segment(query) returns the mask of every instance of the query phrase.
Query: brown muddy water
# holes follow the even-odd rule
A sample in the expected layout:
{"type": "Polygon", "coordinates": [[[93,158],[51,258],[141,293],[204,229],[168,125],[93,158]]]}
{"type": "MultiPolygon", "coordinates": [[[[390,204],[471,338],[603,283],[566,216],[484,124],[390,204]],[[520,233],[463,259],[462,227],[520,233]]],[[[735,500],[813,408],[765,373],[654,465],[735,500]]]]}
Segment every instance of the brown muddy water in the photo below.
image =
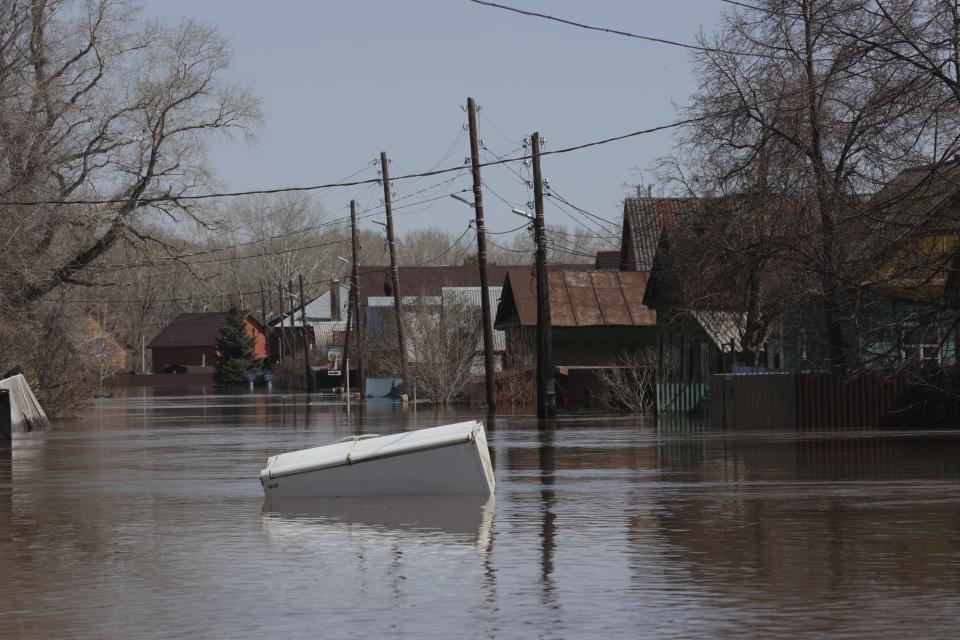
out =
{"type": "Polygon", "coordinates": [[[265,504],[257,474],[270,454],[322,444],[356,432],[384,433],[451,422],[474,415],[462,411],[404,410],[387,403],[349,412],[338,402],[282,395],[142,397],[100,400],[79,419],[55,424],[53,432],[16,435],[14,444],[0,443],[0,638],[600,638],[627,637],[679,638],[957,638],[960,627],[960,433],[924,431],[851,433],[719,432],[695,424],[597,416],[565,417],[543,431],[530,416],[502,416],[486,423],[498,481],[495,499],[380,499],[265,504]]]}

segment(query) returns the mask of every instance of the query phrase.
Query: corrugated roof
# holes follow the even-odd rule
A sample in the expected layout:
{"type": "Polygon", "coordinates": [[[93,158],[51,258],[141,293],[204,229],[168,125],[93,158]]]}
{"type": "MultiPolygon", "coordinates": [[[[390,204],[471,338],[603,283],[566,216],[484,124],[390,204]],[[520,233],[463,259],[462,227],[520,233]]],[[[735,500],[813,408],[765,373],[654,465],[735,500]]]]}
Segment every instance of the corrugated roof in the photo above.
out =
{"type": "MultiPolygon", "coordinates": [[[[651,326],[656,324],[656,312],[642,304],[649,272],[625,272],[595,271],[583,272],[559,271],[548,273],[551,319],[552,326],[651,326]]],[[[501,328],[512,326],[534,326],[536,322],[536,285],[533,271],[509,272],[496,317],[496,327],[501,328]]]]}
{"type": "Polygon", "coordinates": [[[624,219],[622,230],[620,268],[631,271],[652,271],[655,257],[664,229],[688,207],[701,201],[694,198],[625,198],[624,203],[624,219]]]}
{"type": "MultiPolygon", "coordinates": [[[[224,312],[210,312],[208,313],[182,313],[175,317],[146,347],[151,348],[188,347],[197,347],[214,346],[220,330],[227,324],[226,319],[228,314],[224,312]]],[[[257,318],[249,313],[244,316],[262,329],[262,325],[257,318]]]]}
{"type": "Polygon", "coordinates": [[[741,312],[723,311],[701,311],[690,311],[691,315],[704,330],[718,348],[723,351],[728,350],[731,345],[734,351],[741,351],[741,338],[745,331],[746,325],[746,314],[741,312]]]}

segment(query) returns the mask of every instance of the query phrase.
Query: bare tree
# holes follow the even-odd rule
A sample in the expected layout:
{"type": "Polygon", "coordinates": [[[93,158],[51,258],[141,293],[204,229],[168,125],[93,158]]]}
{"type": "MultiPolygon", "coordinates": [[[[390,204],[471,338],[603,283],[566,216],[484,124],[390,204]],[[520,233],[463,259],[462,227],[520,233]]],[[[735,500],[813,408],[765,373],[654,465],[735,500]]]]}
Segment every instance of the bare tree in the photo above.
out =
{"type": "Polygon", "coordinates": [[[496,377],[497,393],[497,402],[499,406],[523,407],[532,405],[536,397],[536,377],[535,334],[524,327],[505,331],[506,346],[502,370],[498,372],[496,377]]]}
{"type": "Polygon", "coordinates": [[[86,357],[76,342],[67,338],[72,334],[73,324],[78,316],[64,300],[47,300],[14,315],[0,315],[0,362],[4,371],[20,366],[45,411],[51,417],[69,415],[90,400],[94,382],[86,357]]]}
{"type": "Polygon", "coordinates": [[[187,243],[178,239],[195,230],[217,228],[220,222],[188,197],[214,182],[205,157],[206,145],[214,136],[239,132],[247,135],[259,119],[259,102],[246,90],[223,79],[231,56],[227,44],[215,29],[189,20],[173,27],[139,19],[137,5],[117,0],[14,0],[0,3],[0,203],[7,232],[0,242],[0,312],[8,318],[16,335],[46,336],[63,350],[59,358],[44,358],[45,348],[32,355],[19,350],[24,340],[0,357],[0,364],[29,366],[50,411],[72,405],[85,378],[74,369],[69,380],[60,378],[76,364],[64,338],[82,306],[70,289],[87,286],[89,299],[109,291],[104,300],[135,290],[142,297],[138,317],[129,331],[142,341],[163,289],[154,279],[157,263],[178,263],[187,243]]]}
{"type": "Polygon", "coordinates": [[[74,320],[73,324],[77,349],[86,358],[85,367],[89,369],[96,386],[96,394],[103,395],[113,379],[120,373],[129,369],[128,357],[130,352],[118,337],[122,319],[120,314],[104,305],[95,305],[86,312],[86,318],[74,320]]]}
{"type": "MultiPolygon", "coordinates": [[[[398,242],[398,260],[400,264],[412,265],[450,264],[447,261],[455,257],[454,247],[452,247],[456,238],[446,231],[434,228],[411,230],[403,234],[398,242]]],[[[468,244],[461,242],[460,249],[469,248],[468,244]]]]}
{"type": "Polygon", "coordinates": [[[655,404],[655,388],[658,360],[656,350],[651,347],[622,353],[607,367],[600,370],[599,377],[603,388],[599,398],[601,406],[610,410],[644,414],[651,412],[655,404]]]}
{"type": "MultiPolygon", "coordinates": [[[[481,321],[476,306],[454,299],[438,299],[420,298],[416,303],[404,309],[408,371],[414,380],[408,381],[407,390],[412,391],[412,381],[416,384],[418,397],[425,398],[437,403],[444,404],[462,399],[468,385],[474,379],[473,364],[476,357],[481,334],[481,321]]],[[[399,377],[402,370],[393,322],[383,322],[383,332],[372,346],[373,360],[379,363],[379,367],[392,376],[399,377]]]]}
{"type": "MultiPolygon", "coordinates": [[[[783,272],[793,300],[783,301],[816,317],[826,337],[826,365],[838,371],[854,366],[855,340],[847,329],[860,311],[860,284],[870,266],[870,256],[858,249],[865,234],[872,233],[868,197],[900,171],[926,158],[934,135],[938,91],[931,81],[905,63],[877,64],[873,49],[843,32],[871,32],[873,19],[861,11],[863,3],[852,0],[763,0],[726,16],[715,39],[703,40],[706,50],[696,55],[700,85],[689,113],[693,121],[684,138],[685,159],[675,164],[672,177],[700,198],[739,198],[733,219],[739,220],[739,232],[726,232],[730,250],[739,247],[743,260],[740,283],[752,298],[742,308],[753,309],[750,348],[755,350],[764,332],[763,291],[763,276],[775,267],[783,272]]],[[[711,238],[716,225],[705,216],[700,229],[711,238]]],[[[703,207],[704,216],[717,212],[716,207],[703,207]]]]}
{"type": "Polygon", "coordinates": [[[7,305],[34,302],[61,285],[90,284],[83,272],[119,242],[139,246],[162,242],[148,233],[150,220],[208,225],[194,206],[182,198],[211,181],[203,155],[210,136],[235,130],[245,132],[259,117],[257,100],[247,91],[221,79],[230,57],[226,43],[212,28],[187,20],[175,28],[138,21],[135,9],[124,3],[100,0],[85,3],[40,0],[3,3],[4,28],[0,46],[0,192],[10,232],[0,253],[3,302],[7,305]]]}

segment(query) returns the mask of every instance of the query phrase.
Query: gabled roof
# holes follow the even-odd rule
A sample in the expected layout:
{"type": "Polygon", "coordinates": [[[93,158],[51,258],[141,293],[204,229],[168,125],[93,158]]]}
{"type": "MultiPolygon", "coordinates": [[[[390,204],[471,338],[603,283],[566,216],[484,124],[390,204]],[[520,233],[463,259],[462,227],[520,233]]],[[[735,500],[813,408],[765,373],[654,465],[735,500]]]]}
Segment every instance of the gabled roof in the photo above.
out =
{"type": "MultiPolygon", "coordinates": [[[[221,328],[226,326],[228,313],[224,312],[213,312],[209,313],[182,313],[175,317],[147,346],[149,348],[200,347],[214,346],[221,328]]],[[[252,313],[246,313],[244,317],[263,331],[263,325],[252,313]]]]}
{"type": "MultiPolygon", "coordinates": [[[[315,326],[321,323],[338,322],[333,319],[331,312],[331,290],[329,289],[313,299],[308,301],[305,307],[307,324],[315,326]]],[[[268,324],[272,327],[280,327],[281,317],[286,328],[302,326],[302,316],[299,305],[294,308],[292,325],[289,312],[273,318],[268,324]]],[[[340,284],[339,289],[340,321],[346,320],[350,289],[348,285],[340,284]]]]}
{"type": "Polygon", "coordinates": [[[624,203],[624,216],[622,229],[620,259],[620,270],[651,272],[664,229],[677,219],[687,208],[699,205],[701,199],[693,198],[625,198],[624,203]]]}
{"type": "Polygon", "coordinates": [[[881,222],[902,230],[920,227],[925,231],[938,231],[955,232],[958,227],[958,214],[944,215],[945,208],[953,204],[960,193],[960,159],[938,164],[913,167],[902,171],[869,200],[868,205],[878,213],[874,216],[881,222]]]}
{"type": "MultiPolygon", "coordinates": [[[[551,326],[651,326],[656,324],[656,312],[641,304],[649,274],[640,272],[582,271],[556,271],[548,273],[551,320],[551,326]]],[[[494,325],[498,328],[536,325],[537,306],[535,277],[532,270],[519,270],[508,273],[494,325]]]]}
{"type": "Polygon", "coordinates": [[[719,349],[724,350],[728,347],[735,351],[741,351],[741,338],[744,334],[746,329],[746,314],[741,312],[706,310],[692,310],[690,314],[719,349]]]}

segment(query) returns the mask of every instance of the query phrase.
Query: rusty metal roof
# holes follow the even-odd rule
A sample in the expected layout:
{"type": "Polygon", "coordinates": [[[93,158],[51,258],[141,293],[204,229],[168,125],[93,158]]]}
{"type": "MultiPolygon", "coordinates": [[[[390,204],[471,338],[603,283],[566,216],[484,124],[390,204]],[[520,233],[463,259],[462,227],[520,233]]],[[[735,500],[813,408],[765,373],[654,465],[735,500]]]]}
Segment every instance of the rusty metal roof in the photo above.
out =
{"type": "MultiPolygon", "coordinates": [[[[651,326],[656,324],[656,312],[642,304],[649,273],[642,272],[585,271],[556,271],[548,273],[551,319],[552,326],[651,326]]],[[[536,325],[536,287],[533,269],[512,271],[508,274],[496,317],[496,328],[536,325]]]]}

